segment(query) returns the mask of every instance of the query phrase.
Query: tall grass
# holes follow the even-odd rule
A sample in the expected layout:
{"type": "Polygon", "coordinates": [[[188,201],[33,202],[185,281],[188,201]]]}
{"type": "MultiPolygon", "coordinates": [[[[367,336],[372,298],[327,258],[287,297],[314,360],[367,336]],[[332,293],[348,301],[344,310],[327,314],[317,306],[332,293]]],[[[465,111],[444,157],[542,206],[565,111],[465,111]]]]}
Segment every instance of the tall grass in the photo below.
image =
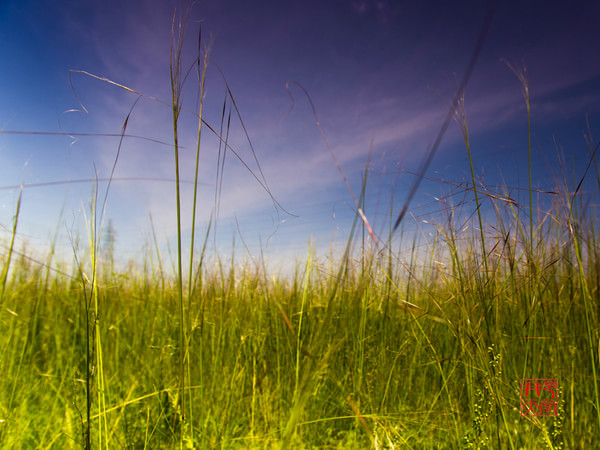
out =
{"type": "MultiPolygon", "coordinates": [[[[194,301],[202,300],[202,314],[190,318],[188,382],[182,390],[199,414],[187,415],[184,440],[172,417],[180,407],[180,326],[177,282],[161,284],[165,276],[154,253],[148,253],[133,270],[116,278],[98,273],[98,308],[102,313],[95,336],[102,335],[102,362],[107,388],[91,405],[91,419],[108,425],[91,429],[91,442],[109,447],[162,448],[176,441],[202,448],[235,447],[277,448],[283,443],[292,448],[331,447],[476,447],[486,442],[491,447],[537,448],[545,444],[553,448],[590,448],[600,437],[596,414],[594,369],[598,326],[597,217],[588,214],[585,218],[564,207],[572,194],[564,185],[536,232],[542,240],[533,253],[539,270],[533,274],[528,270],[529,243],[517,232],[519,217],[506,196],[486,197],[496,211],[496,222],[486,224],[486,242],[491,250],[484,256],[478,227],[464,227],[460,219],[471,212],[469,206],[452,206],[447,218],[441,217],[431,238],[404,239],[391,252],[365,254],[359,259],[343,258],[333,267],[313,252],[290,278],[270,276],[261,266],[243,263],[228,268],[218,259],[205,263],[193,286],[194,301]],[[558,378],[562,405],[560,418],[521,419],[518,382],[522,377],[558,378]],[[481,258],[489,259],[489,297],[482,300],[479,277],[483,275],[481,258]],[[494,313],[488,337],[483,307],[486,303],[494,313]],[[531,301],[530,284],[537,286],[535,302],[531,301]]],[[[1,315],[0,356],[1,383],[0,438],[3,446],[14,448],[68,448],[81,446],[81,405],[85,405],[85,339],[89,323],[80,309],[81,284],[17,256],[7,279],[1,315]]]]}
{"type": "Polygon", "coordinates": [[[178,399],[179,410],[174,411],[172,426],[175,428],[180,414],[182,420],[185,420],[185,366],[187,354],[187,343],[186,322],[184,310],[183,284],[182,246],[181,201],[179,155],[179,139],[178,126],[182,105],[181,95],[185,76],[182,72],[182,65],[181,61],[183,48],[184,22],[179,22],[177,34],[175,36],[176,15],[174,14],[171,32],[170,71],[172,111],[175,166],[175,175],[177,235],[177,294],[179,313],[179,376],[178,399]]]}
{"type": "MultiPolygon", "coordinates": [[[[517,382],[523,375],[559,378],[565,404],[561,439],[571,448],[590,445],[598,438],[594,406],[585,399],[594,398],[594,382],[585,323],[596,327],[599,315],[582,287],[598,285],[598,273],[585,268],[598,267],[598,252],[592,247],[580,272],[576,252],[569,249],[573,218],[561,215],[558,201],[542,231],[546,245],[535,254],[541,269],[535,281],[543,295],[531,306],[525,254],[529,245],[510,235],[517,219],[503,201],[497,201],[498,220],[489,263],[495,275],[491,277],[497,314],[490,340],[482,339],[483,314],[476,276],[481,257],[478,236],[457,229],[451,221],[440,223],[431,245],[435,262],[424,266],[415,246],[391,267],[377,254],[357,265],[351,264],[340,280],[314,256],[289,279],[273,279],[252,265],[243,265],[228,273],[206,267],[199,293],[205,298],[204,323],[193,328],[190,353],[204,347],[202,358],[190,363],[192,377],[205,372],[203,385],[188,385],[186,391],[205,420],[193,422],[196,446],[209,448],[216,445],[276,447],[291,419],[294,424],[287,439],[290,446],[346,445],[358,447],[389,441],[401,446],[454,446],[494,439],[489,445],[536,447],[546,441],[559,448],[552,435],[553,420],[531,422],[520,418],[517,382]],[[504,414],[499,430],[493,416],[504,414]],[[536,323],[527,334],[526,321],[536,323]],[[532,347],[527,359],[523,350],[532,347]]],[[[72,370],[79,365],[85,321],[78,321],[77,299],[81,288],[63,276],[50,274],[46,289],[37,267],[20,258],[11,272],[2,318],[2,360],[3,380],[3,398],[14,398],[2,408],[3,445],[69,447],[78,442],[76,398],[72,370]],[[44,297],[36,314],[43,322],[33,331],[33,298],[44,297]]],[[[160,295],[160,270],[143,272],[140,267],[128,279],[99,292],[99,306],[104,312],[99,332],[104,334],[104,369],[112,388],[104,411],[96,404],[91,418],[110,418],[109,447],[123,445],[159,447],[172,442],[172,412],[177,408],[179,384],[178,321],[169,298],[178,298],[175,287],[160,295]]],[[[586,245],[593,237],[591,226],[578,238],[586,245]]],[[[589,290],[592,300],[597,300],[597,290],[589,290]]],[[[157,261],[149,253],[149,264],[157,261]]]]}

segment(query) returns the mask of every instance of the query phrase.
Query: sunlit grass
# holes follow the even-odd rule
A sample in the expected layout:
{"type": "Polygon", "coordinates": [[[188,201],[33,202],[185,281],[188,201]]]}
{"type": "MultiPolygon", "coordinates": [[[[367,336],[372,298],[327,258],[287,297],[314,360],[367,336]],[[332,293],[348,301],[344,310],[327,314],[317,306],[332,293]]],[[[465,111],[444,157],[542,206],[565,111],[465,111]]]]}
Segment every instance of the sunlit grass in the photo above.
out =
{"type": "MultiPolygon", "coordinates": [[[[177,280],[166,277],[152,253],[128,273],[113,273],[106,267],[98,267],[98,310],[102,313],[94,338],[102,337],[102,367],[108,389],[90,406],[93,423],[105,418],[102,444],[110,447],[160,448],[193,440],[194,447],[277,447],[283,442],[292,448],[333,447],[345,448],[460,447],[487,442],[490,447],[538,448],[542,446],[580,448],[593,446],[599,437],[595,407],[595,382],[589,342],[597,342],[599,270],[596,217],[577,218],[568,202],[571,192],[564,189],[536,227],[533,246],[517,231],[522,225],[509,200],[486,198],[497,212],[496,222],[484,224],[488,254],[481,253],[481,234],[473,225],[457,227],[458,217],[467,212],[455,207],[440,222],[424,248],[407,243],[388,252],[364,253],[360,259],[339,259],[336,270],[313,253],[289,278],[271,276],[259,266],[242,263],[227,268],[218,259],[204,264],[187,303],[190,326],[187,347],[189,363],[184,391],[195,409],[181,438],[182,423],[172,421],[179,404],[181,365],[179,290],[177,280]],[[520,416],[519,382],[521,378],[558,378],[560,387],[561,417],[526,419],[520,416]],[[533,247],[536,271],[530,270],[527,253],[533,247]]],[[[12,448],[77,447],[83,445],[86,397],[86,314],[82,305],[82,283],[13,255],[0,314],[0,420],[1,445],[12,448]]],[[[91,426],[91,443],[98,442],[98,427],[91,426]]],[[[94,400],[102,385],[91,383],[94,400]]]]}

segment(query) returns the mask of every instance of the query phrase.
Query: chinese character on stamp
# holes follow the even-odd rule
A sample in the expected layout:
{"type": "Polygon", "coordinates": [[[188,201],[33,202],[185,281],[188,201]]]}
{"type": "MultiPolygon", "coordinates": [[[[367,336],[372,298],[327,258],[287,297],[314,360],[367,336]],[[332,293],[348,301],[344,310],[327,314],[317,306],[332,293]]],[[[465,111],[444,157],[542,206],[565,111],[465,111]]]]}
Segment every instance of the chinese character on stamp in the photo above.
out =
{"type": "Polygon", "coordinates": [[[558,379],[521,379],[521,416],[557,416],[558,412],[558,379]]]}

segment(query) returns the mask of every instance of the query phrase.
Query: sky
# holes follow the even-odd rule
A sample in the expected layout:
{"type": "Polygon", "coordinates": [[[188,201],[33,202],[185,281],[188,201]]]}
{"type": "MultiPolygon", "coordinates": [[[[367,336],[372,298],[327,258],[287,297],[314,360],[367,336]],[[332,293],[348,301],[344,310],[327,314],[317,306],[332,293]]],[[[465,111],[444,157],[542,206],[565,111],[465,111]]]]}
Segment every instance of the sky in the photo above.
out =
{"type": "MultiPolygon", "coordinates": [[[[85,245],[94,178],[98,177],[98,203],[103,204],[109,176],[115,166],[104,213],[105,230],[109,219],[116,232],[116,249],[123,258],[138,258],[157,238],[162,252],[173,254],[177,231],[175,197],[175,158],[170,76],[171,25],[183,23],[182,71],[190,70],[182,90],[178,129],[184,242],[189,242],[192,220],[192,199],[200,99],[203,106],[196,217],[196,239],[203,239],[212,217],[210,248],[226,256],[235,250],[256,261],[263,252],[276,266],[305,256],[310,242],[320,255],[345,243],[357,208],[328,149],[329,145],[357,198],[368,163],[365,214],[378,237],[386,240],[391,214],[399,213],[423,160],[439,131],[462,80],[489,7],[489,2],[392,1],[388,0],[284,1],[125,1],[0,0],[0,245],[5,255],[20,192],[22,197],[17,236],[18,248],[44,249],[57,233],[56,244],[69,255],[74,245],[85,245]],[[209,55],[203,97],[195,57],[209,55]],[[127,117],[125,138],[118,144],[127,117]]],[[[599,2],[500,1],[465,94],[465,110],[476,177],[488,187],[505,186],[517,201],[525,202],[528,183],[527,115],[522,83],[506,62],[527,76],[531,102],[533,184],[539,189],[551,189],[560,170],[557,155],[565,159],[570,176],[582,176],[591,154],[585,136],[600,136],[599,2]]],[[[466,198],[464,189],[453,185],[471,184],[469,161],[460,126],[452,121],[408,211],[407,226],[447,214],[448,203],[466,198]]]]}

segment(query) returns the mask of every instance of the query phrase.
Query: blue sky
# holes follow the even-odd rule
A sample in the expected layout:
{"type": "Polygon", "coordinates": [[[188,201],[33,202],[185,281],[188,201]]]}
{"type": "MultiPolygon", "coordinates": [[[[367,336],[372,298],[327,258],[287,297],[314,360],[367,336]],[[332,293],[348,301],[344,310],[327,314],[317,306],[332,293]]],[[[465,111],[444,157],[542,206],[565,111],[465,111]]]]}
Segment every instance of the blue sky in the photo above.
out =
{"type": "MultiPolygon", "coordinates": [[[[355,207],[318,131],[309,105],[298,86],[286,91],[286,81],[295,80],[310,93],[326,137],[357,195],[370,147],[373,151],[366,211],[377,232],[384,233],[391,201],[397,214],[423,158],[439,130],[464,73],[488,7],[485,1],[462,2],[358,0],[288,2],[200,1],[188,9],[183,64],[190,65],[197,53],[198,27],[202,27],[202,49],[211,44],[203,118],[218,130],[226,87],[216,67],[224,73],[273,196],[294,217],[274,207],[271,198],[230,151],[226,158],[216,239],[211,242],[224,253],[229,252],[235,235],[237,249],[243,249],[243,240],[256,258],[261,246],[274,261],[305,254],[311,238],[322,253],[346,238],[355,207]]],[[[123,144],[109,195],[106,216],[114,222],[119,253],[130,258],[151,240],[150,214],[161,243],[172,243],[176,231],[172,118],[170,108],[149,97],[170,101],[169,52],[173,9],[184,10],[182,1],[52,1],[4,0],[0,2],[0,131],[118,134],[137,96],[110,84],[72,70],[81,70],[115,81],[145,95],[133,108],[126,133],[164,142],[127,137],[123,144]]],[[[527,122],[522,87],[502,58],[527,69],[532,105],[534,183],[542,189],[552,186],[552,170],[557,170],[556,142],[576,174],[582,174],[590,154],[584,138],[588,121],[593,135],[600,134],[600,61],[598,57],[600,5],[594,2],[532,2],[502,1],[499,6],[466,93],[466,108],[476,172],[488,186],[527,187],[527,122]]],[[[58,181],[70,183],[24,188],[18,238],[33,248],[43,246],[58,228],[60,246],[70,251],[69,235],[83,235],[84,210],[88,207],[92,184],[72,181],[109,176],[118,146],[119,138],[107,136],[78,137],[0,133],[0,238],[8,237],[19,191],[14,186],[58,181]]],[[[467,155],[458,125],[452,122],[427,175],[459,184],[470,179],[467,155]]],[[[201,150],[197,232],[203,235],[214,207],[218,141],[204,128],[201,150]]],[[[190,112],[198,109],[197,79],[193,71],[185,88],[180,128],[182,179],[192,180],[197,119],[190,112]]],[[[445,183],[425,180],[409,209],[416,218],[445,207],[435,199],[454,189],[445,183]]],[[[253,171],[258,170],[241,125],[233,109],[228,141],[253,171]]],[[[184,185],[184,224],[187,235],[191,221],[191,184],[184,185]]],[[[515,198],[526,200],[515,188],[515,198]]]]}

